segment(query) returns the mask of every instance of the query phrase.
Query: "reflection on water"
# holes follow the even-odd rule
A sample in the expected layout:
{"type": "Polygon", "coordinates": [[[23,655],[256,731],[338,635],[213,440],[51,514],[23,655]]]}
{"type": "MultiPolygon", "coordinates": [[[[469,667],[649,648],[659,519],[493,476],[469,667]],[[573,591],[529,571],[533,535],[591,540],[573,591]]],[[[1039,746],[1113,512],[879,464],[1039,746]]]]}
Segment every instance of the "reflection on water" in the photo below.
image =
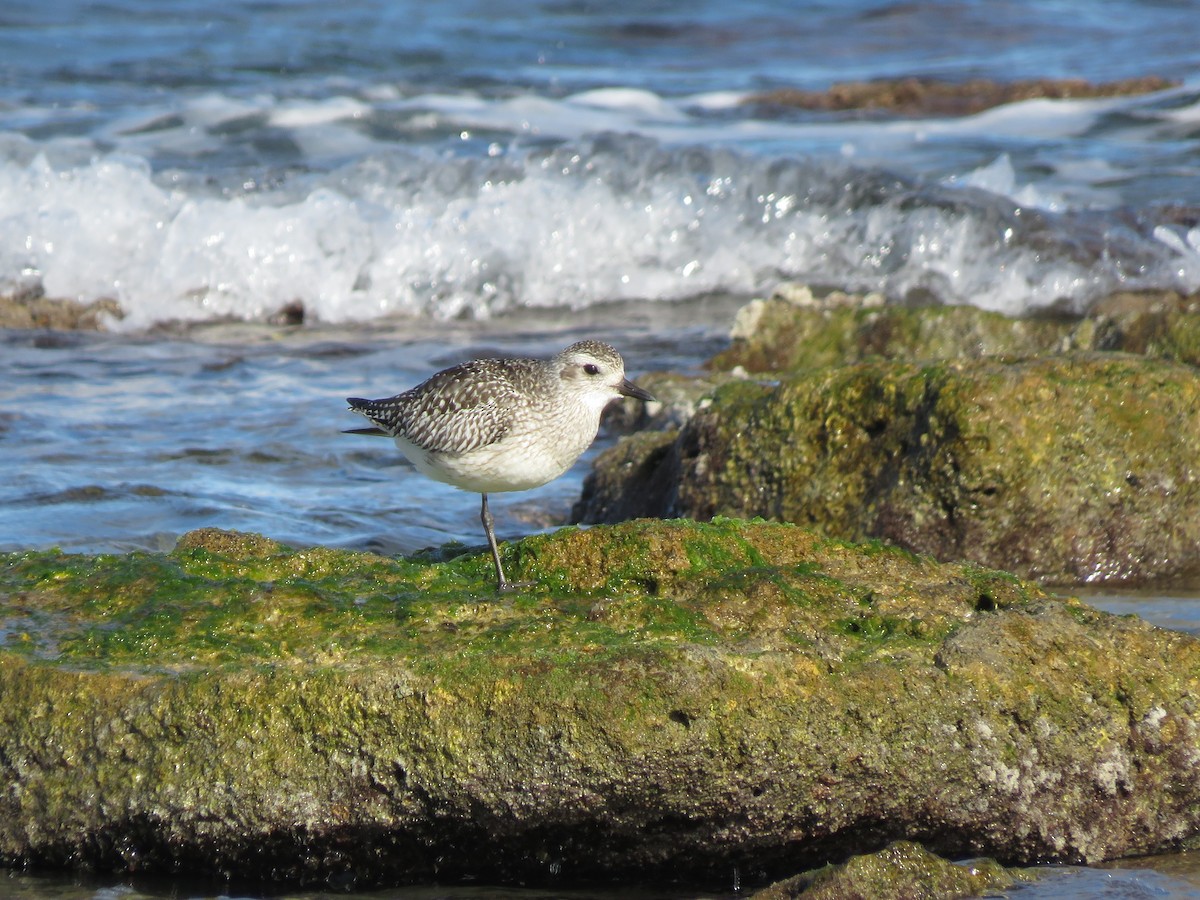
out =
{"type": "MultiPolygon", "coordinates": [[[[609,887],[598,889],[535,889],[483,886],[419,886],[350,893],[299,890],[259,891],[238,890],[226,885],[165,879],[128,879],[34,874],[0,871],[0,895],[9,900],[208,900],[406,900],[730,900],[751,895],[754,888],[741,892],[672,891],[635,886],[609,887]]],[[[986,896],[1024,900],[1145,900],[1149,898],[1170,898],[1174,900],[1200,900],[1200,854],[1185,853],[1124,861],[1100,867],[1041,867],[1036,881],[986,896]]]]}
{"type": "Polygon", "coordinates": [[[1063,593],[1078,597],[1084,602],[1099,609],[1119,615],[1137,615],[1161,627],[1200,635],[1200,589],[1188,591],[1183,590],[1100,588],[1063,589],[1063,593]]]}

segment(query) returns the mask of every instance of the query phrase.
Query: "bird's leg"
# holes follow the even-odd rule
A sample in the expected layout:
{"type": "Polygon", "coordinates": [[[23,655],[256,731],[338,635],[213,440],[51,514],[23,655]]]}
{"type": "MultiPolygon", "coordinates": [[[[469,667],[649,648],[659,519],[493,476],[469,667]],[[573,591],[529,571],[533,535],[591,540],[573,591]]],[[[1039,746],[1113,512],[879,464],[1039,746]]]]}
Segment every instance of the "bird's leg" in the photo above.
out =
{"type": "Polygon", "coordinates": [[[534,587],[537,583],[532,581],[512,582],[507,580],[502,569],[500,554],[494,532],[494,521],[489,509],[487,494],[483,492],[481,507],[481,520],[484,526],[495,566],[497,578],[497,593],[534,587]]]}
{"type": "Polygon", "coordinates": [[[494,521],[489,509],[487,493],[482,493],[481,518],[488,540],[495,566],[497,578],[497,591],[502,592],[509,586],[502,569],[501,560],[494,532],[494,521]]]}

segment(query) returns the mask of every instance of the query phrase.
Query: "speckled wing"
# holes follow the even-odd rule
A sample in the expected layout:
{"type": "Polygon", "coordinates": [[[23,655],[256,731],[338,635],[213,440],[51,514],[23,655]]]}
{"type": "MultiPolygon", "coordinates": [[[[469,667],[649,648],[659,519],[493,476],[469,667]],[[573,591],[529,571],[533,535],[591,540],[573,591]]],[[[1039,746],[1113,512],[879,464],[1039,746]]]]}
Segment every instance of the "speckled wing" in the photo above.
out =
{"type": "Polygon", "coordinates": [[[378,400],[348,399],[351,409],[365,416],[389,435],[402,437],[418,447],[431,452],[458,454],[470,452],[498,441],[506,434],[512,422],[515,392],[508,370],[496,360],[476,360],[440,372],[413,389],[394,397],[378,400]]]}

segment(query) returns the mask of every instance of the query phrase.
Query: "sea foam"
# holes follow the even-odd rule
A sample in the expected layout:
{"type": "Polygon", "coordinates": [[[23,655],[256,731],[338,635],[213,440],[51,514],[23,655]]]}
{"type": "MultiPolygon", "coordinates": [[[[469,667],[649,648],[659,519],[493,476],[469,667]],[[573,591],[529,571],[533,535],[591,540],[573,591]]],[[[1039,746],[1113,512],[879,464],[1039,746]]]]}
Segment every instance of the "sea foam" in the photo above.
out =
{"type": "MultiPolygon", "coordinates": [[[[1054,192],[1021,181],[1005,156],[943,183],[919,183],[882,171],[833,162],[754,156],[728,149],[667,146],[650,138],[608,134],[547,148],[501,148],[485,158],[428,151],[371,150],[330,171],[286,173],[260,183],[226,186],[167,170],[154,173],[146,159],[127,153],[98,156],[87,162],[52,162],[46,153],[0,163],[0,286],[39,281],[47,294],[85,300],[113,296],[128,314],[124,327],[138,328],[165,320],[260,319],[298,303],[310,318],[330,322],[362,321],[385,315],[486,317],[518,307],[581,307],[615,299],[675,300],[715,292],[750,294],[791,278],[857,290],[878,290],[898,301],[968,303],[1012,313],[1054,304],[1076,309],[1108,290],[1149,286],[1193,290],[1200,285],[1200,254],[1194,234],[1171,225],[1109,228],[1104,214],[1071,212],[1054,192]]],[[[303,113],[310,139],[339,124],[351,107],[322,106],[303,113]]],[[[602,98],[611,108],[645,104],[634,94],[602,98]]]]}

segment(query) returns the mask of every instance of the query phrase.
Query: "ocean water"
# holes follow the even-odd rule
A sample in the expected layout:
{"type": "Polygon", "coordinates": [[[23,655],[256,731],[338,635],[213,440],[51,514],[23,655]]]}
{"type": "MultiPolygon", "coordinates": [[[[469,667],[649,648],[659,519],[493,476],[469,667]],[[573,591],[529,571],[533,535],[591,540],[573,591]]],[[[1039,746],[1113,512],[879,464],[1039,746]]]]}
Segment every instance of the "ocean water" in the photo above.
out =
{"type": "Polygon", "coordinates": [[[684,300],[712,292],[755,293],[787,278],[1018,312],[1031,306],[1080,306],[1117,287],[1200,288],[1197,156],[1200,105],[1193,3],[1004,2],[657,4],[409,2],[194,2],[10,0],[0,12],[0,289],[39,286],[52,296],[119,299],[131,331],[168,320],[263,319],[287,304],[302,303],[314,322],[362,324],[384,315],[486,319],[517,308],[583,308],[611,300],[684,300]],[[820,88],[838,80],[913,75],[950,79],[1072,77],[1103,81],[1146,74],[1178,79],[1180,87],[1133,99],[1024,102],[961,119],[911,119],[791,112],[745,101],[777,87],[820,88]]]}
{"type": "MultiPolygon", "coordinates": [[[[169,548],[184,530],[211,525],[262,532],[287,542],[406,552],[452,540],[481,545],[477,498],[422,480],[385,444],[340,434],[361,421],[344,410],[344,397],[394,394],[440,368],[479,354],[547,354],[585,335],[613,341],[633,372],[695,368],[723,343],[738,304],[784,280],[883,293],[893,302],[967,303],[1013,313],[1042,308],[1079,310],[1114,289],[1200,290],[1200,47],[1191,0],[916,0],[912,2],[471,2],[200,0],[7,0],[0,8],[0,291],[118,302],[125,315],[100,335],[0,330],[0,550],[56,546],[85,553],[169,548]],[[754,100],[763,91],[912,75],[953,80],[1164,76],[1178,85],[1140,97],[1022,102],[959,118],[792,111],[754,100]],[[302,326],[272,325],[283,310],[304,311],[302,326]]],[[[1013,896],[1200,896],[1199,880],[1172,861],[1145,871],[1073,870],[1069,887],[1028,886],[1013,896]]],[[[560,524],[577,495],[590,455],[561,480],[531,493],[493,498],[501,539],[560,524]]],[[[1173,627],[1200,630],[1200,617],[1188,597],[1090,597],[1173,627]]],[[[25,896],[139,896],[121,885],[68,887],[36,880],[20,883],[25,896]]]]}
{"type": "MultiPolygon", "coordinates": [[[[585,333],[616,342],[634,370],[695,367],[724,338],[738,303],[787,279],[853,290],[882,290],[892,301],[968,303],[1015,313],[1042,307],[1078,309],[1115,288],[1200,289],[1200,61],[1191,2],[1005,2],[654,4],[410,2],[195,2],[11,0],[0,9],[0,294],[24,290],[88,302],[113,297],[126,314],[102,337],[0,333],[0,451],[13,477],[0,481],[0,549],[55,545],[80,552],[169,547],[180,532],[205,524],[265,531],[284,540],[405,551],[450,540],[479,542],[474,500],[420,480],[383,445],[339,434],[360,421],[342,409],[344,396],[396,394],[441,367],[480,353],[548,354],[585,333]],[[1108,100],[1027,101],[956,119],[790,111],[748,101],[765,90],[912,74],[951,80],[1078,77],[1096,82],[1158,74],[1180,86],[1141,96],[1108,100]],[[280,309],[304,310],[303,328],[271,327],[280,309]]],[[[497,501],[503,537],[561,522],[577,493],[587,459],[558,484],[497,501]]]]}

